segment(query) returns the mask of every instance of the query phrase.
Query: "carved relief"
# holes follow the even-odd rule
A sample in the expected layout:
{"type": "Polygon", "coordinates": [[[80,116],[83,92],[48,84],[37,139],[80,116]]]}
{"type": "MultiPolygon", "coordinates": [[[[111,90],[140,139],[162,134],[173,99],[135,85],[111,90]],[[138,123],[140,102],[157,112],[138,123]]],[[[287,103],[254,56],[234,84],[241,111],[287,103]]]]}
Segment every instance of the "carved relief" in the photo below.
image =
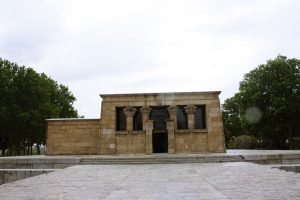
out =
{"type": "Polygon", "coordinates": [[[135,113],[137,110],[137,109],[131,106],[127,106],[129,107],[125,107],[123,110],[123,111],[127,118],[128,117],[133,117],[135,113]]]}
{"type": "Polygon", "coordinates": [[[147,107],[143,107],[141,108],[140,109],[140,110],[143,116],[144,120],[148,120],[149,119],[149,115],[151,111],[151,108],[147,107]]]}
{"type": "Polygon", "coordinates": [[[171,117],[173,115],[174,116],[175,115],[176,116],[178,108],[179,107],[173,106],[169,106],[167,109],[171,117]]]}
{"type": "Polygon", "coordinates": [[[188,105],[184,107],[186,113],[189,114],[194,114],[197,108],[196,106],[192,105],[188,105]]]}

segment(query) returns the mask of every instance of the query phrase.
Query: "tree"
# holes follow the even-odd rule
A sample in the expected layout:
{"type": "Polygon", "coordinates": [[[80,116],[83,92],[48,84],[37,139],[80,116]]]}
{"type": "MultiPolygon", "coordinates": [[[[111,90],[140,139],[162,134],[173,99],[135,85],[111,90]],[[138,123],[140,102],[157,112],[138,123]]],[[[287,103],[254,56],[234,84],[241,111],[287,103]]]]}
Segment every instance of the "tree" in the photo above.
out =
{"type": "Polygon", "coordinates": [[[45,119],[49,118],[64,117],[78,117],[77,111],[73,108],[73,103],[76,99],[66,86],[57,84],[58,83],[44,74],[40,74],[36,72],[31,68],[21,67],[16,64],[0,58],[0,141],[0,147],[3,156],[8,148],[11,155],[13,151],[15,155],[18,155],[25,151],[29,154],[32,153],[32,147],[35,143],[38,146],[45,143],[46,124],[45,119]]]}
{"type": "MultiPolygon", "coordinates": [[[[242,129],[244,133],[255,136],[263,141],[267,147],[274,148],[285,148],[286,144],[288,144],[290,149],[293,149],[293,137],[299,136],[300,112],[300,60],[294,59],[288,59],[287,57],[279,55],[275,59],[267,61],[267,63],[260,65],[255,69],[246,74],[240,83],[239,92],[233,97],[225,101],[223,106],[225,115],[224,122],[226,131],[234,128],[233,124],[242,129]],[[227,109],[232,107],[234,101],[235,110],[227,109]],[[233,118],[226,118],[226,116],[240,116],[233,118]],[[226,124],[231,124],[227,128],[226,124]]],[[[239,135],[236,131],[233,135],[239,135]]]]}
{"type": "Polygon", "coordinates": [[[234,97],[226,99],[225,102],[222,107],[222,113],[225,136],[225,142],[228,148],[228,146],[229,142],[233,136],[245,135],[244,130],[242,127],[242,120],[241,116],[239,103],[239,99],[238,95],[235,95],[234,97]]]}

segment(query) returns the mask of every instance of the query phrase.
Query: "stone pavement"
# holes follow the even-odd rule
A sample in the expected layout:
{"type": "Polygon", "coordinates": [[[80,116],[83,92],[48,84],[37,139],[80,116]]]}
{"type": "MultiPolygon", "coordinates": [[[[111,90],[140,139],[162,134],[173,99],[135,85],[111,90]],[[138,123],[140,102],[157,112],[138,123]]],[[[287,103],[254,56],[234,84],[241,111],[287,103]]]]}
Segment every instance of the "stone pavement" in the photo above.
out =
{"type": "Polygon", "coordinates": [[[6,184],[0,186],[0,199],[105,199],[109,200],[130,199],[190,199],[269,199],[300,199],[300,173],[288,172],[266,165],[261,165],[244,162],[232,162],[230,163],[205,163],[183,164],[127,165],[79,165],[60,170],[50,173],[6,184]]]}

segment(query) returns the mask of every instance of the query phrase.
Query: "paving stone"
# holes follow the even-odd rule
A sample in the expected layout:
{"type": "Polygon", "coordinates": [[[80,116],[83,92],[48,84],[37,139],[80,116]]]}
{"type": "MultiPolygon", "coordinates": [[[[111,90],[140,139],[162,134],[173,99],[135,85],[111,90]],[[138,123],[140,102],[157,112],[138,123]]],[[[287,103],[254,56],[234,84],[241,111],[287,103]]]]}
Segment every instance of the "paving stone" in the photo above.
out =
{"type": "Polygon", "coordinates": [[[71,167],[50,173],[6,184],[0,186],[0,199],[219,199],[300,199],[300,173],[287,172],[267,165],[261,165],[244,162],[235,162],[233,163],[211,163],[177,164],[139,165],[81,165],[71,167]]]}

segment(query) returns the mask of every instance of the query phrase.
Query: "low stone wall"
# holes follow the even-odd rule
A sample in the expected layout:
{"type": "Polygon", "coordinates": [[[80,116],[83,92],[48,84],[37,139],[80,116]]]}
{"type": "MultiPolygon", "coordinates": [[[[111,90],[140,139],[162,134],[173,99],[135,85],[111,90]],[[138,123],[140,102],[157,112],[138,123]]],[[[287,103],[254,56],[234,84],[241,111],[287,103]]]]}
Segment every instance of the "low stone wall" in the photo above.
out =
{"type": "Polygon", "coordinates": [[[47,120],[48,124],[46,144],[47,147],[46,152],[47,155],[62,155],[97,154],[98,152],[98,141],[100,126],[100,119],[54,119],[52,120],[47,120]]]}
{"type": "Polygon", "coordinates": [[[56,157],[48,156],[20,156],[18,157],[0,157],[0,169],[61,169],[75,165],[79,164],[80,162],[80,158],[78,157],[68,157],[60,156],[56,157]]]}
{"type": "MultiPolygon", "coordinates": [[[[289,165],[294,164],[300,164],[300,153],[291,153],[289,154],[274,154],[256,155],[249,155],[241,156],[245,161],[252,162],[258,164],[281,164],[285,165],[285,164],[289,165]]],[[[294,150],[290,151],[293,152],[293,151],[294,150]]]]}
{"type": "Polygon", "coordinates": [[[54,169],[0,169],[0,185],[12,182],[39,175],[55,171],[54,169]]]}
{"type": "Polygon", "coordinates": [[[295,165],[297,166],[287,166],[273,167],[275,168],[279,168],[279,169],[287,171],[292,172],[300,173],[300,165],[295,165]]]}
{"type": "Polygon", "coordinates": [[[48,156],[50,157],[40,156],[19,156],[17,157],[0,157],[0,185],[3,184],[31,177],[47,173],[60,169],[64,169],[64,168],[79,164],[81,159],[77,157],[54,157],[48,156]]]}
{"type": "MultiPolygon", "coordinates": [[[[208,133],[204,131],[200,132],[201,131],[184,130],[175,132],[175,153],[198,153],[209,152],[208,147],[208,133]]],[[[118,131],[115,137],[116,143],[116,147],[115,145],[117,155],[124,154],[146,154],[146,135],[144,131],[139,131],[133,132],[129,134],[125,131],[118,131]]]]}

